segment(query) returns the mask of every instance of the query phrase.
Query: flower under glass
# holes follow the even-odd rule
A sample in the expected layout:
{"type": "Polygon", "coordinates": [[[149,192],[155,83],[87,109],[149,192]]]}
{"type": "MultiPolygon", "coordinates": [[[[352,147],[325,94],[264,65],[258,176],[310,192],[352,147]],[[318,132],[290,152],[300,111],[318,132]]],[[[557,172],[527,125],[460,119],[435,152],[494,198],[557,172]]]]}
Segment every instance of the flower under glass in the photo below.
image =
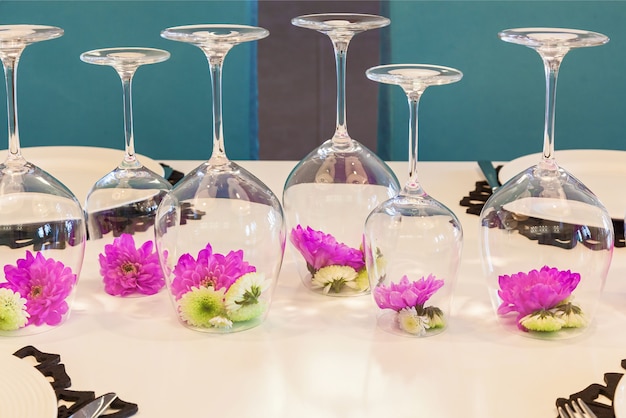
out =
{"type": "Polygon", "coordinates": [[[0,283],[0,289],[8,289],[24,298],[28,320],[24,326],[32,325],[39,326],[44,325],[55,326],[61,323],[65,314],[70,310],[68,301],[78,277],[73,272],[71,268],[67,267],[62,263],[51,258],[47,258],[40,252],[34,254],[27,250],[25,258],[17,260],[16,265],[4,265],[4,271],[6,282],[0,283]]]}
{"type": "Polygon", "coordinates": [[[321,289],[324,294],[337,294],[357,292],[363,292],[369,290],[369,281],[367,277],[363,252],[359,249],[353,248],[339,242],[330,234],[315,230],[310,227],[303,228],[300,224],[291,230],[290,240],[298,252],[304,259],[310,275],[310,288],[315,289],[321,289]]]}
{"type": "Polygon", "coordinates": [[[405,274],[397,283],[391,282],[387,285],[381,283],[373,289],[374,300],[380,309],[394,311],[392,319],[396,329],[403,333],[418,336],[424,336],[428,333],[437,333],[445,329],[446,323],[443,312],[440,308],[432,305],[426,306],[426,304],[436,292],[444,286],[444,280],[437,279],[432,274],[412,282],[405,274]]]}
{"type": "Polygon", "coordinates": [[[106,293],[116,296],[127,296],[136,294],[145,295],[153,295],[163,288],[165,284],[157,253],[153,250],[154,244],[151,240],[143,243],[140,247],[136,248],[133,236],[129,234],[123,234],[119,237],[114,239],[113,243],[105,245],[104,252],[99,255],[100,273],[103,279],[106,293]]]}
{"type": "Polygon", "coordinates": [[[269,307],[269,296],[272,287],[271,280],[267,280],[264,274],[257,272],[255,266],[250,265],[244,258],[243,250],[231,251],[225,255],[214,251],[212,245],[208,244],[194,257],[187,253],[181,256],[173,270],[173,278],[170,287],[180,321],[189,327],[201,330],[208,329],[215,331],[227,331],[239,327],[247,328],[251,323],[255,323],[263,319],[269,307]]]}
{"type": "Polygon", "coordinates": [[[520,272],[516,274],[500,276],[498,294],[502,301],[497,310],[498,314],[504,316],[515,312],[518,329],[525,331],[550,332],[558,331],[565,328],[578,328],[583,327],[588,323],[581,308],[573,302],[573,293],[580,282],[581,276],[568,270],[564,271],[545,266],[538,270],[532,270],[527,273],[520,272]]]}

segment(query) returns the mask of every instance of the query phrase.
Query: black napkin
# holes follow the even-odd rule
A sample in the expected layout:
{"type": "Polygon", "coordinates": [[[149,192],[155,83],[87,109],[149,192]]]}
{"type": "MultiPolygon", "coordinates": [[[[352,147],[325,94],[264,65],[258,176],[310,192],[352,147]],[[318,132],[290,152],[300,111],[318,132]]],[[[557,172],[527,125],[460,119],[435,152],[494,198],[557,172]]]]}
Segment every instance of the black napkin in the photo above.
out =
{"type": "Polygon", "coordinates": [[[170,166],[166,164],[162,163],[159,164],[163,167],[165,173],[164,174],[165,179],[167,179],[170,184],[174,185],[184,177],[183,173],[174,169],[170,166]]]}
{"type": "MultiPolygon", "coordinates": [[[[491,188],[486,181],[479,181],[475,183],[475,188],[469,192],[467,196],[464,196],[460,202],[460,205],[467,208],[465,213],[480,215],[482,209],[485,203],[492,194],[491,188]]],[[[626,240],[624,234],[624,219],[612,219],[614,230],[614,246],[618,248],[626,246],[626,240]]],[[[573,248],[577,242],[570,234],[567,236],[554,236],[554,240],[550,242],[538,242],[541,244],[557,245],[566,248],[573,248]]],[[[536,239],[532,235],[532,218],[520,224],[518,228],[520,233],[527,236],[530,239],[536,239]]],[[[502,165],[495,167],[498,174],[502,165]]],[[[545,226],[545,220],[541,222],[545,226]]]]}
{"type": "MultiPolygon", "coordinates": [[[[96,398],[95,392],[89,391],[76,391],[67,389],[71,386],[71,380],[69,376],[66,372],[64,364],[60,362],[60,356],[56,354],[45,353],[32,346],[25,346],[14,353],[13,355],[19,358],[33,357],[36,361],[35,368],[41,372],[50,382],[57,396],[57,400],[61,405],[58,406],[58,418],[66,418],[70,416],[78,410],[96,398]]],[[[117,397],[102,417],[107,418],[126,418],[135,415],[138,411],[138,407],[136,404],[124,401],[117,397]]]]}
{"type": "MultiPolygon", "coordinates": [[[[624,373],[604,373],[604,381],[605,385],[597,384],[592,384],[579,392],[571,394],[568,398],[557,398],[556,403],[557,409],[559,406],[563,407],[566,402],[570,402],[580,397],[599,418],[615,418],[615,414],[612,405],[617,386],[624,373]],[[608,404],[602,401],[602,397],[612,402],[608,404]]],[[[621,367],[626,370],[626,359],[621,361],[621,367]]]]}

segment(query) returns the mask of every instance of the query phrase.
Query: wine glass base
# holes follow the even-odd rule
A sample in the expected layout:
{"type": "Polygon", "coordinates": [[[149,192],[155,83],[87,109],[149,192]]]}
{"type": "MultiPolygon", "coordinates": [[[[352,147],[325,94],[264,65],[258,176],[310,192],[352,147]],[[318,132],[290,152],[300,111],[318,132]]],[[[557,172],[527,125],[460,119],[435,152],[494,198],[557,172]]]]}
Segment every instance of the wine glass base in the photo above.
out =
{"type": "Polygon", "coordinates": [[[423,338],[437,335],[445,331],[448,325],[444,325],[439,327],[426,329],[420,327],[411,320],[406,326],[407,330],[401,328],[399,317],[399,313],[391,310],[386,310],[377,317],[377,325],[384,331],[394,335],[413,338],[423,338]]]}
{"type": "Polygon", "coordinates": [[[543,340],[564,340],[578,338],[588,333],[593,324],[588,324],[584,327],[572,328],[563,328],[557,331],[539,331],[523,330],[518,327],[515,317],[509,316],[504,317],[500,316],[497,319],[500,327],[509,333],[528,338],[543,340]]]}
{"type": "Polygon", "coordinates": [[[179,317],[178,320],[181,325],[190,330],[202,333],[209,334],[230,334],[248,330],[259,326],[264,322],[265,318],[259,318],[243,322],[236,322],[231,325],[219,326],[209,326],[211,325],[203,326],[194,326],[185,321],[179,317]]]}
{"type": "MultiPolygon", "coordinates": [[[[371,294],[369,288],[363,290],[355,289],[345,285],[334,287],[332,285],[328,285],[328,287],[316,286],[312,277],[309,273],[308,275],[302,277],[302,285],[310,291],[319,295],[342,298],[343,297],[351,297],[367,295],[371,294]]],[[[300,253],[296,255],[300,258],[300,253]]],[[[367,280],[366,275],[364,280],[367,280]]]]}

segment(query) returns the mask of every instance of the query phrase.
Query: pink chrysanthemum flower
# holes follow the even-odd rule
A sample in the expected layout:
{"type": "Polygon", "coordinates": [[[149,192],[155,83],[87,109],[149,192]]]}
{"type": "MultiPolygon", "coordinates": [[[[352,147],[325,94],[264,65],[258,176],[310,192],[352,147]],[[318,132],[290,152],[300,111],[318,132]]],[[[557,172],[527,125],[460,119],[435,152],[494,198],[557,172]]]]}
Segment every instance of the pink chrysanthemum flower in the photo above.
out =
{"type": "Polygon", "coordinates": [[[434,293],[444,285],[444,281],[436,278],[431,274],[426,278],[423,277],[416,281],[410,282],[405,274],[398,283],[390,283],[389,286],[381,285],[377,286],[373,291],[374,298],[378,306],[382,309],[392,309],[398,312],[406,308],[418,307],[422,307],[434,293]]]}
{"type": "Polygon", "coordinates": [[[322,232],[314,230],[310,227],[303,229],[300,224],[291,231],[290,240],[304,258],[310,271],[311,270],[316,271],[324,267],[332,265],[349,266],[358,272],[365,266],[363,254],[361,250],[352,248],[342,243],[337,242],[333,236],[322,232]]]}
{"type": "Polygon", "coordinates": [[[497,312],[502,315],[512,312],[518,312],[518,320],[537,311],[546,311],[554,308],[569,297],[580,281],[580,274],[569,271],[563,271],[545,266],[538,270],[533,270],[527,273],[520,272],[516,274],[499,276],[499,289],[498,294],[502,300],[497,312]]]}
{"type": "Polygon", "coordinates": [[[195,259],[189,254],[185,254],[180,257],[173,271],[175,278],[172,280],[171,289],[177,300],[194,287],[198,288],[211,286],[216,290],[225,289],[226,292],[234,282],[240,277],[248,273],[255,272],[256,268],[243,260],[243,250],[231,251],[226,255],[214,253],[209,243],[205,248],[198,253],[197,259],[195,259]]]}
{"type": "Polygon", "coordinates": [[[62,263],[50,258],[45,258],[41,252],[37,252],[35,256],[28,250],[24,259],[18,259],[16,265],[4,265],[4,271],[7,282],[0,284],[0,288],[8,288],[19,294],[26,299],[26,310],[30,316],[27,325],[33,324],[39,326],[45,324],[54,326],[61,323],[63,316],[68,312],[69,306],[66,299],[70,294],[77,279],[76,274],[62,263]]]}
{"type": "Polygon", "coordinates": [[[99,255],[100,273],[103,278],[106,293],[116,296],[126,296],[136,293],[147,295],[156,294],[165,284],[157,253],[153,251],[153,241],[146,241],[140,248],[136,248],[133,236],[129,234],[123,234],[112,243],[105,246],[104,253],[99,255]]]}

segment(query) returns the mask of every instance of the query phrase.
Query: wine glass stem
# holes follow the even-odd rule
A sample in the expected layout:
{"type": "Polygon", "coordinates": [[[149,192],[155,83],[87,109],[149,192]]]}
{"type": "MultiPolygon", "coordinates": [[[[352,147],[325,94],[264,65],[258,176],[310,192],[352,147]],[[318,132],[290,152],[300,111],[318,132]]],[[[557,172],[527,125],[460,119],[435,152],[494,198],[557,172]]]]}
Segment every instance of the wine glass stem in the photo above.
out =
{"type": "Polygon", "coordinates": [[[544,135],[543,156],[543,161],[554,160],[554,143],[555,121],[555,114],[556,92],[558,73],[560,65],[562,61],[563,56],[557,56],[555,57],[543,57],[546,83],[546,96],[545,119],[544,135]]]}
{"type": "Polygon", "coordinates": [[[129,167],[138,166],[139,164],[135,157],[134,138],[133,118],[132,105],[132,78],[133,74],[122,74],[123,105],[124,105],[124,120],[125,142],[125,151],[124,166],[129,167]]]}
{"type": "Polygon", "coordinates": [[[213,165],[221,165],[228,161],[225,151],[223,133],[222,106],[222,73],[224,55],[212,56],[208,56],[211,77],[212,89],[213,132],[213,148],[212,155],[210,160],[213,165]]]}
{"type": "Polygon", "coordinates": [[[17,68],[21,51],[11,51],[2,55],[1,58],[4,69],[7,95],[8,134],[8,159],[12,159],[16,160],[22,158],[20,148],[18,123],[17,108],[17,68]]]}
{"type": "Polygon", "coordinates": [[[346,116],[346,63],[347,51],[350,40],[344,37],[337,39],[331,37],[335,54],[337,85],[337,108],[336,129],[332,139],[333,144],[337,146],[346,146],[350,145],[351,139],[347,131],[346,116]]]}
{"type": "Polygon", "coordinates": [[[424,192],[419,182],[417,174],[418,148],[418,113],[419,103],[423,90],[421,91],[408,91],[407,93],[409,108],[409,135],[408,139],[409,151],[409,176],[402,193],[416,195],[424,195],[424,192]]]}

